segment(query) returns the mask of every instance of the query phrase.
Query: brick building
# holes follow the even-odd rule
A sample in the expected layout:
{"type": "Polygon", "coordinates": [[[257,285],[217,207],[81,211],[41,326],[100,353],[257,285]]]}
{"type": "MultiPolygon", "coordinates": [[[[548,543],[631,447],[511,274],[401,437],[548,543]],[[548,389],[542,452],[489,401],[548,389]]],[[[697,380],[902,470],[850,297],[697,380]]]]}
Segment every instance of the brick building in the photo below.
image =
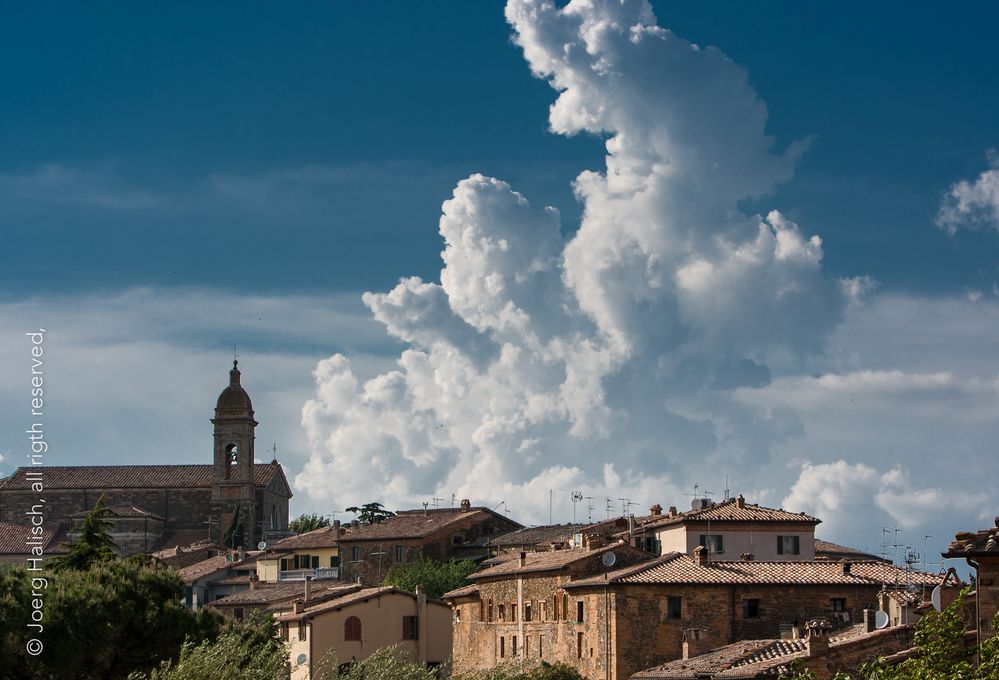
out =
{"type": "MultiPolygon", "coordinates": [[[[570,570],[572,550],[527,554],[523,569],[510,562],[473,574],[474,586],[447,594],[455,611],[455,669],[490,667],[510,656],[568,662],[587,677],[620,680],[646,668],[682,657],[685,630],[698,630],[696,642],[704,651],[742,640],[780,638],[814,618],[826,618],[841,626],[862,620],[864,610],[876,607],[878,595],[885,583],[907,586],[933,587],[938,577],[903,570],[881,562],[709,562],[705,549],[698,547],[693,557],[677,552],[595,576],[570,570]],[[569,560],[546,572],[531,571],[530,566],[544,559],[569,560]],[[528,615],[523,606],[528,602],[534,603],[528,615]],[[497,608],[504,605],[503,621],[497,608]]],[[[591,560],[588,566],[599,573],[598,562],[591,560]]]]}
{"type": "Polygon", "coordinates": [[[346,534],[339,539],[340,579],[351,581],[358,580],[367,585],[379,585],[391,566],[416,562],[423,558],[445,561],[452,559],[479,559],[485,556],[484,539],[497,536],[522,528],[520,524],[488,508],[471,506],[468,500],[462,500],[459,508],[407,510],[380,521],[368,524],[353,524],[346,534]]]}
{"type": "Polygon", "coordinates": [[[243,545],[253,547],[261,540],[277,540],[290,534],[287,529],[291,491],[281,465],[275,460],[262,464],[254,463],[254,432],[257,424],[249,396],[240,384],[240,373],[234,360],[229,384],[218,397],[214,416],[214,451],[212,464],[178,465],[39,466],[18,468],[7,478],[0,481],[0,522],[25,525],[32,519],[32,508],[38,506],[46,526],[69,533],[102,496],[111,508],[111,534],[124,554],[152,551],[207,539],[220,544],[227,529],[234,528],[243,545]]]}

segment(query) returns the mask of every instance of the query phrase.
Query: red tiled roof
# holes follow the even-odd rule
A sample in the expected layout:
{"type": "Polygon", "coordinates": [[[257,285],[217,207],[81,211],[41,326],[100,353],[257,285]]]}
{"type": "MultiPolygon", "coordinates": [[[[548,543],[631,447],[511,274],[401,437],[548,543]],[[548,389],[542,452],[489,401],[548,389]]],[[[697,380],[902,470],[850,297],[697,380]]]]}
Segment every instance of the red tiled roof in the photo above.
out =
{"type": "Polygon", "coordinates": [[[382,586],[378,587],[365,588],[338,598],[308,607],[301,613],[296,614],[291,613],[276,617],[279,621],[307,619],[319,614],[335,610],[387,594],[396,592],[414,597],[415,595],[399,590],[393,586],[382,586]]]}
{"type": "Polygon", "coordinates": [[[675,517],[667,517],[647,524],[646,527],[654,527],[695,522],[763,522],[820,524],[821,520],[803,513],[795,513],[780,509],[775,509],[743,502],[739,499],[730,499],[700,509],[692,510],[679,514],[675,517]]]}
{"type": "MultiPolygon", "coordinates": [[[[258,583],[257,588],[252,588],[228,595],[212,602],[213,606],[271,605],[277,603],[284,602],[304,596],[305,581],[283,581],[274,583],[258,583]]],[[[358,590],[360,586],[353,584],[344,584],[337,582],[320,582],[312,581],[311,596],[316,599],[329,599],[328,595],[337,596],[358,590]]]]}
{"type": "Polygon", "coordinates": [[[191,584],[205,577],[227,570],[231,565],[228,556],[224,554],[208,558],[177,570],[178,574],[186,584],[191,584]]]}
{"type": "Polygon", "coordinates": [[[442,599],[449,600],[457,599],[463,597],[468,597],[476,595],[479,593],[479,586],[473,584],[456,589],[443,594],[442,599]]]}
{"type": "Polygon", "coordinates": [[[849,560],[878,561],[889,561],[880,556],[852,548],[840,545],[827,541],[816,538],[814,539],[815,557],[816,560],[830,560],[841,561],[845,559],[849,560]]]}
{"type": "Polygon", "coordinates": [[[956,534],[954,541],[949,544],[947,552],[942,555],[949,558],[956,558],[982,556],[988,556],[999,557],[999,517],[995,517],[995,527],[974,533],[970,532],[960,532],[956,534]]]}
{"type": "MultiPolygon", "coordinates": [[[[29,525],[0,522],[0,555],[29,555],[31,547],[27,542],[32,536],[29,525]]],[[[67,548],[60,542],[65,539],[63,523],[48,523],[43,525],[41,546],[46,554],[56,554],[68,552],[67,548]]]]}
{"type": "Polygon", "coordinates": [[[524,554],[524,565],[520,566],[520,554],[512,554],[509,558],[495,565],[471,574],[468,578],[474,580],[492,577],[535,572],[556,571],[575,563],[624,545],[620,540],[595,549],[576,548],[539,552],[528,552],[524,554]]]}
{"type": "Polygon", "coordinates": [[[847,574],[844,563],[832,562],[761,562],[755,561],[713,562],[698,566],[689,555],[678,553],[671,554],[609,573],[606,581],[603,576],[585,579],[566,584],[567,588],[615,583],[620,584],[718,584],[787,585],[807,584],[826,585],[869,585],[896,584],[935,585],[939,580],[938,576],[916,571],[909,571],[878,561],[852,562],[847,574]]]}
{"type": "Polygon", "coordinates": [[[356,528],[351,528],[348,535],[341,537],[341,542],[356,541],[421,538],[464,521],[486,521],[490,516],[501,517],[488,508],[474,507],[467,511],[456,508],[400,511],[395,515],[375,523],[363,524],[356,528]]]}
{"type": "MultiPolygon", "coordinates": [[[[214,478],[213,465],[128,465],[21,467],[16,470],[0,484],[0,489],[10,490],[19,489],[30,489],[32,481],[25,473],[29,470],[42,473],[42,479],[46,489],[160,488],[210,488],[214,478]]],[[[254,464],[254,484],[259,487],[266,486],[276,474],[280,474],[280,465],[270,464],[254,464]]]]}
{"type": "Polygon", "coordinates": [[[554,542],[564,542],[571,541],[573,534],[581,531],[585,525],[577,524],[563,524],[559,525],[553,525],[529,527],[510,532],[489,540],[491,546],[502,547],[533,546],[547,544],[554,542]]]}
{"type": "Polygon", "coordinates": [[[267,549],[270,551],[286,551],[307,548],[323,548],[336,547],[340,541],[339,530],[333,527],[324,527],[282,539],[267,549]]]}

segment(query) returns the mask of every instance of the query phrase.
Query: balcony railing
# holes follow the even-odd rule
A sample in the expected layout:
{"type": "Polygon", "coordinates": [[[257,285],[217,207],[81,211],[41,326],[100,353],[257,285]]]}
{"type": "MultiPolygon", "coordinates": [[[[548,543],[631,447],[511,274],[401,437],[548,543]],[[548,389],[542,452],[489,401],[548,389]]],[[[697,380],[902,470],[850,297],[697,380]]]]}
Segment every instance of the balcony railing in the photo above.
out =
{"type": "Polygon", "coordinates": [[[279,571],[278,578],[279,581],[304,581],[307,577],[311,577],[315,580],[335,580],[339,578],[339,567],[325,568],[301,569],[279,571]]]}

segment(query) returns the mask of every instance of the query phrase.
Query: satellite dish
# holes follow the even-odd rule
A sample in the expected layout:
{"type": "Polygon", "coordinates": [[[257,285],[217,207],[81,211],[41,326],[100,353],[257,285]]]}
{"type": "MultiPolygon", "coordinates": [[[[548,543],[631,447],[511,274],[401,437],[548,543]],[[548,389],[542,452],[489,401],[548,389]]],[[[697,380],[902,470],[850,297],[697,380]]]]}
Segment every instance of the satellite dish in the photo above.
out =
{"type": "Polygon", "coordinates": [[[307,660],[307,655],[303,653],[299,654],[296,660],[298,665],[304,665],[307,660]]]}
{"type": "Polygon", "coordinates": [[[875,627],[878,629],[883,629],[887,627],[889,623],[889,617],[887,613],[879,609],[875,614],[875,627]]]}
{"type": "Polygon", "coordinates": [[[931,593],[931,602],[934,609],[939,612],[942,610],[941,599],[941,586],[937,584],[934,588],[931,593]]]}
{"type": "Polygon", "coordinates": [[[257,544],[257,549],[262,551],[265,550],[267,546],[266,542],[262,541],[257,544]]]}
{"type": "Polygon", "coordinates": [[[608,551],[602,555],[601,560],[603,565],[608,568],[612,567],[616,562],[616,556],[613,551],[608,551]]]}

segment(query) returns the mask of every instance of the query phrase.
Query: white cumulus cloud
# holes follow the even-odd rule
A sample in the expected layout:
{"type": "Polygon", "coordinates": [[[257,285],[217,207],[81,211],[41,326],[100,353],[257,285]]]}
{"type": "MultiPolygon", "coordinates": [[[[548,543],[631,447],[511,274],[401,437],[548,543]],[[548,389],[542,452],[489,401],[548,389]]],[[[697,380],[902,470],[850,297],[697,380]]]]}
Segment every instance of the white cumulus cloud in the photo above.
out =
{"type": "Polygon", "coordinates": [[[985,227],[999,230],[999,155],[993,149],[988,154],[989,168],[981,173],[973,180],[961,180],[951,185],[946,194],[937,215],[937,224],[953,235],[960,227],[973,228],[985,227]]]}

